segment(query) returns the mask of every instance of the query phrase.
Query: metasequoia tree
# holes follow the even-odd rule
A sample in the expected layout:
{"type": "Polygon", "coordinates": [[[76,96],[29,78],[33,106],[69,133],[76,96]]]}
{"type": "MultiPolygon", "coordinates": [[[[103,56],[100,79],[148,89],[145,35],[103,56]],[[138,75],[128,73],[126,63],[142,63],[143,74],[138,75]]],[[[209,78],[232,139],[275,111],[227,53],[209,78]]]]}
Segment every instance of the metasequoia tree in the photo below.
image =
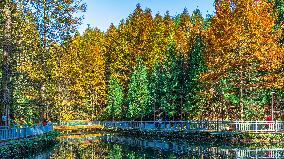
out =
{"type": "Polygon", "coordinates": [[[148,38],[147,45],[147,50],[148,54],[146,60],[148,64],[148,68],[150,71],[152,67],[153,68],[156,63],[161,63],[165,60],[166,56],[165,54],[167,47],[167,39],[166,39],[164,34],[166,27],[163,21],[163,17],[159,14],[156,14],[153,20],[153,26],[151,30],[150,34],[148,38]]]}
{"type": "Polygon", "coordinates": [[[113,76],[111,76],[109,81],[108,88],[107,102],[106,111],[106,115],[107,113],[108,117],[112,117],[112,120],[116,119],[120,119],[122,117],[122,113],[124,98],[123,92],[121,87],[117,78],[113,76]]]}
{"type": "Polygon", "coordinates": [[[157,62],[153,67],[151,71],[151,73],[149,79],[149,86],[148,86],[150,98],[149,101],[149,113],[153,114],[153,118],[155,122],[158,111],[159,113],[161,98],[162,86],[161,75],[161,67],[159,63],[157,62]]]}
{"type": "Polygon", "coordinates": [[[128,85],[128,89],[127,100],[129,108],[128,109],[128,117],[133,118],[143,118],[147,112],[145,111],[149,111],[147,108],[149,101],[148,79],[147,72],[146,68],[141,59],[138,59],[138,63],[134,66],[134,70],[132,74],[131,75],[130,80],[128,85]]]}
{"type": "Polygon", "coordinates": [[[105,79],[105,57],[104,59],[105,53],[105,49],[103,45],[104,43],[104,34],[97,29],[87,29],[84,33],[82,37],[82,41],[80,47],[80,51],[78,55],[80,64],[80,68],[82,71],[82,75],[81,73],[82,79],[78,82],[82,83],[83,89],[86,93],[85,97],[87,97],[87,114],[92,114],[92,118],[97,117],[102,112],[105,105],[106,99],[106,93],[107,87],[105,79]]]}
{"type": "MultiPolygon", "coordinates": [[[[24,0],[10,1],[0,2],[1,12],[0,17],[1,25],[0,29],[1,39],[2,82],[3,106],[2,113],[9,118],[10,109],[25,121],[34,118],[43,117],[44,113],[49,115],[53,120],[87,119],[96,120],[105,113],[114,119],[120,119],[125,115],[132,118],[148,118],[164,115],[173,119],[186,117],[192,119],[224,119],[235,118],[248,119],[264,116],[265,108],[269,103],[271,89],[276,90],[281,99],[284,93],[279,93],[284,86],[283,47],[279,44],[283,43],[283,0],[215,0],[216,14],[207,20],[203,19],[199,10],[195,10],[190,17],[186,9],[183,13],[173,18],[167,13],[162,16],[158,13],[153,17],[150,9],[143,10],[139,4],[131,15],[124,20],[117,26],[111,25],[105,33],[88,27],[82,35],[76,32],[76,28],[83,17],[77,16],[76,12],[85,10],[85,6],[81,0],[24,0]],[[242,116],[232,117],[239,112],[242,116]],[[234,113],[228,114],[226,110],[234,113]]],[[[5,124],[9,126],[9,119],[5,124]]]]}
{"type": "Polygon", "coordinates": [[[277,19],[276,21],[277,27],[281,27],[280,28],[282,27],[282,34],[280,40],[280,42],[283,46],[284,44],[284,30],[283,26],[284,22],[284,0],[274,0],[274,8],[277,19]]]}
{"type": "Polygon", "coordinates": [[[175,23],[176,21],[175,37],[174,35],[177,51],[177,52],[181,53],[184,57],[186,57],[189,51],[191,44],[188,43],[190,43],[190,39],[191,35],[190,35],[192,27],[191,20],[191,19],[187,10],[185,9],[181,15],[177,17],[176,16],[175,23]]]}
{"type": "Polygon", "coordinates": [[[53,81],[58,81],[55,82],[57,90],[54,95],[54,98],[58,98],[55,102],[55,108],[60,110],[62,119],[68,119],[63,116],[65,111],[73,111],[73,118],[93,119],[97,117],[101,114],[104,108],[106,99],[106,95],[105,68],[105,59],[104,55],[105,53],[103,33],[96,29],[88,28],[82,36],[78,35],[74,36],[66,45],[66,48],[56,53],[56,49],[53,49],[56,54],[51,54],[53,58],[49,62],[48,64],[52,65],[54,69],[53,73],[53,81]]]}
{"type": "Polygon", "coordinates": [[[261,0],[257,1],[251,0],[218,0],[215,2],[216,14],[212,19],[210,23],[210,27],[203,33],[206,45],[205,58],[209,71],[204,74],[202,78],[212,81],[216,81],[221,78],[230,76],[229,72],[238,75],[231,78],[231,82],[238,88],[240,101],[239,102],[239,107],[240,115],[243,115],[244,104],[243,99],[245,93],[249,90],[266,86],[267,87],[281,87],[284,83],[274,82],[271,84],[270,78],[281,65],[283,61],[283,49],[277,42],[281,33],[281,30],[273,30],[273,26],[275,25],[275,17],[273,17],[272,12],[273,3],[266,0],[261,0]],[[255,69],[263,74],[257,75],[259,81],[255,82],[252,82],[252,76],[255,69]]]}

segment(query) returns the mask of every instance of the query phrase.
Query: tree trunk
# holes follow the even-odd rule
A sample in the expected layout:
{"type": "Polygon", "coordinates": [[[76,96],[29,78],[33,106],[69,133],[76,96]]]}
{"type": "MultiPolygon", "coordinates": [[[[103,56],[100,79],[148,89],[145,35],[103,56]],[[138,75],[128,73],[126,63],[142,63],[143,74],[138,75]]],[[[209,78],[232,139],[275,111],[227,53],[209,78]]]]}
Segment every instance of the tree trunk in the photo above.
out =
{"type": "MultiPolygon", "coordinates": [[[[180,118],[181,122],[183,119],[183,102],[182,98],[183,98],[181,94],[181,109],[180,116],[181,114],[180,118]]],[[[183,91],[183,87],[182,85],[182,89],[183,91]]]]}
{"type": "Polygon", "coordinates": [[[243,47],[242,48],[243,43],[242,39],[240,42],[239,40],[240,46],[240,47],[238,51],[239,56],[240,60],[240,84],[239,89],[240,87],[240,106],[239,104],[240,110],[240,114],[239,116],[240,120],[243,120],[243,87],[244,83],[243,78],[243,70],[244,72],[243,68],[244,70],[243,66],[243,62],[242,64],[244,58],[243,57],[242,51],[243,47]]]}
{"type": "Polygon", "coordinates": [[[6,120],[4,123],[5,126],[10,126],[10,109],[12,97],[11,90],[11,65],[12,45],[12,41],[11,37],[12,27],[12,21],[11,6],[11,2],[9,1],[7,1],[3,11],[4,13],[5,26],[4,31],[3,50],[3,59],[2,74],[3,72],[2,81],[2,89],[3,97],[2,101],[3,109],[3,115],[6,116],[6,120]]]}
{"type": "Polygon", "coordinates": [[[41,62],[43,69],[43,75],[44,75],[40,82],[40,100],[39,109],[42,110],[40,114],[40,120],[42,121],[44,117],[44,113],[46,117],[47,115],[47,106],[45,104],[46,100],[45,99],[45,90],[44,86],[46,83],[47,79],[46,73],[47,75],[46,60],[47,42],[47,8],[47,1],[45,0],[43,2],[44,9],[43,10],[43,23],[44,27],[43,36],[43,49],[41,56],[41,62]]]}
{"type": "Polygon", "coordinates": [[[240,66],[240,120],[243,120],[243,68],[244,67],[240,66]]]}
{"type": "Polygon", "coordinates": [[[155,111],[156,113],[156,98],[155,96],[154,109],[154,121],[156,120],[156,116],[155,118],[156,114],[155,111]]]}

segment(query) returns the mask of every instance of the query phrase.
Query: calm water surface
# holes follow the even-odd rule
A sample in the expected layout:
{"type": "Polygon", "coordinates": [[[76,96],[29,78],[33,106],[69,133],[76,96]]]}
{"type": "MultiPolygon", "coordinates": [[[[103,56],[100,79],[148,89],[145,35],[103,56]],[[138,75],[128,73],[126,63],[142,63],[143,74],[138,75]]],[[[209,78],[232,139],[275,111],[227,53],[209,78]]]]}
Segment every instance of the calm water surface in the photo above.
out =
{"type": "Polygon", "coordinates": [[[60,137],[61,142],[57,145],[43,152],[31,155],[26,158],[33,159],[176,159],[199,158],[234,158],[238,159],[245,158],[284,158],[284,149],[267,146],[263,148],[258,148],[257,146],[241,147],[233,147],[226,143],[213,143],[209,141],[187,141],[176,139],[177,140],[159,139],[149,139],[125,136],[121,136],[113,134],[100,134],[88,133],[90,134],[78,135],[68,135],[60,137]]]}

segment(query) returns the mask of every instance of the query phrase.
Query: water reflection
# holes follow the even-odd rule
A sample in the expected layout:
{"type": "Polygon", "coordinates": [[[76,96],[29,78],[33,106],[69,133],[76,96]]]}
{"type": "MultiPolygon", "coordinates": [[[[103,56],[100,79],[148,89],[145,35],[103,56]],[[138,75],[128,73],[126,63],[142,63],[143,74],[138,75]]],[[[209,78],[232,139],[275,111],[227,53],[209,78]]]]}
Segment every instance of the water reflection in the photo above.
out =
{"type": "Polygon", "coordinates": [[[284,158],[284,149],[278,148],[267,148],[263,149],[257,148],[242,148],[229,146],[225,143],[217,143],[219,144],[208,142],[199,142],[176,140],[168,140],[146,139],[122,136],[111,134],[113,135],[91,134],[87,134],[85,135],[69,135],[61,137],[61,142],[51,151],[33,156],[29,157],[35,159],[43,159],[47,158],[56,159],[105,159],[162,159],[167,158],[172,159],[179,158],[183,159],[184,158],[231,158],[284,158]]]}

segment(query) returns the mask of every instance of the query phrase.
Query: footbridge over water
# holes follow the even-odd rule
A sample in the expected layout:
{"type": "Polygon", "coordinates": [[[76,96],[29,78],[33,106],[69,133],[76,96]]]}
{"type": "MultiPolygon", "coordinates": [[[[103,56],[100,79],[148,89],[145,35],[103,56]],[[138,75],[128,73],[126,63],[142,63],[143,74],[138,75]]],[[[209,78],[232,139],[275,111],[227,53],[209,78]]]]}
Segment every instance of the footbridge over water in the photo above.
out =
{"type": "Polygon", "coordinates": [[[109,128],[125,130],[132,131],[130,130],[152,131],[156,131],[173,132],[177,131],[192,132],[210,132],[214,133],[221,132],[225,133],[226,132],[239,132],[262,133],[266,133],[278,132],[276,133],[284,132],[284,121],[95,121],[91,122],[89,121],[85,121],[78,124],[70,124],[70,122],[61,123],[56,126],[55,125],[55,129],[104,129],[109,128]]]}

